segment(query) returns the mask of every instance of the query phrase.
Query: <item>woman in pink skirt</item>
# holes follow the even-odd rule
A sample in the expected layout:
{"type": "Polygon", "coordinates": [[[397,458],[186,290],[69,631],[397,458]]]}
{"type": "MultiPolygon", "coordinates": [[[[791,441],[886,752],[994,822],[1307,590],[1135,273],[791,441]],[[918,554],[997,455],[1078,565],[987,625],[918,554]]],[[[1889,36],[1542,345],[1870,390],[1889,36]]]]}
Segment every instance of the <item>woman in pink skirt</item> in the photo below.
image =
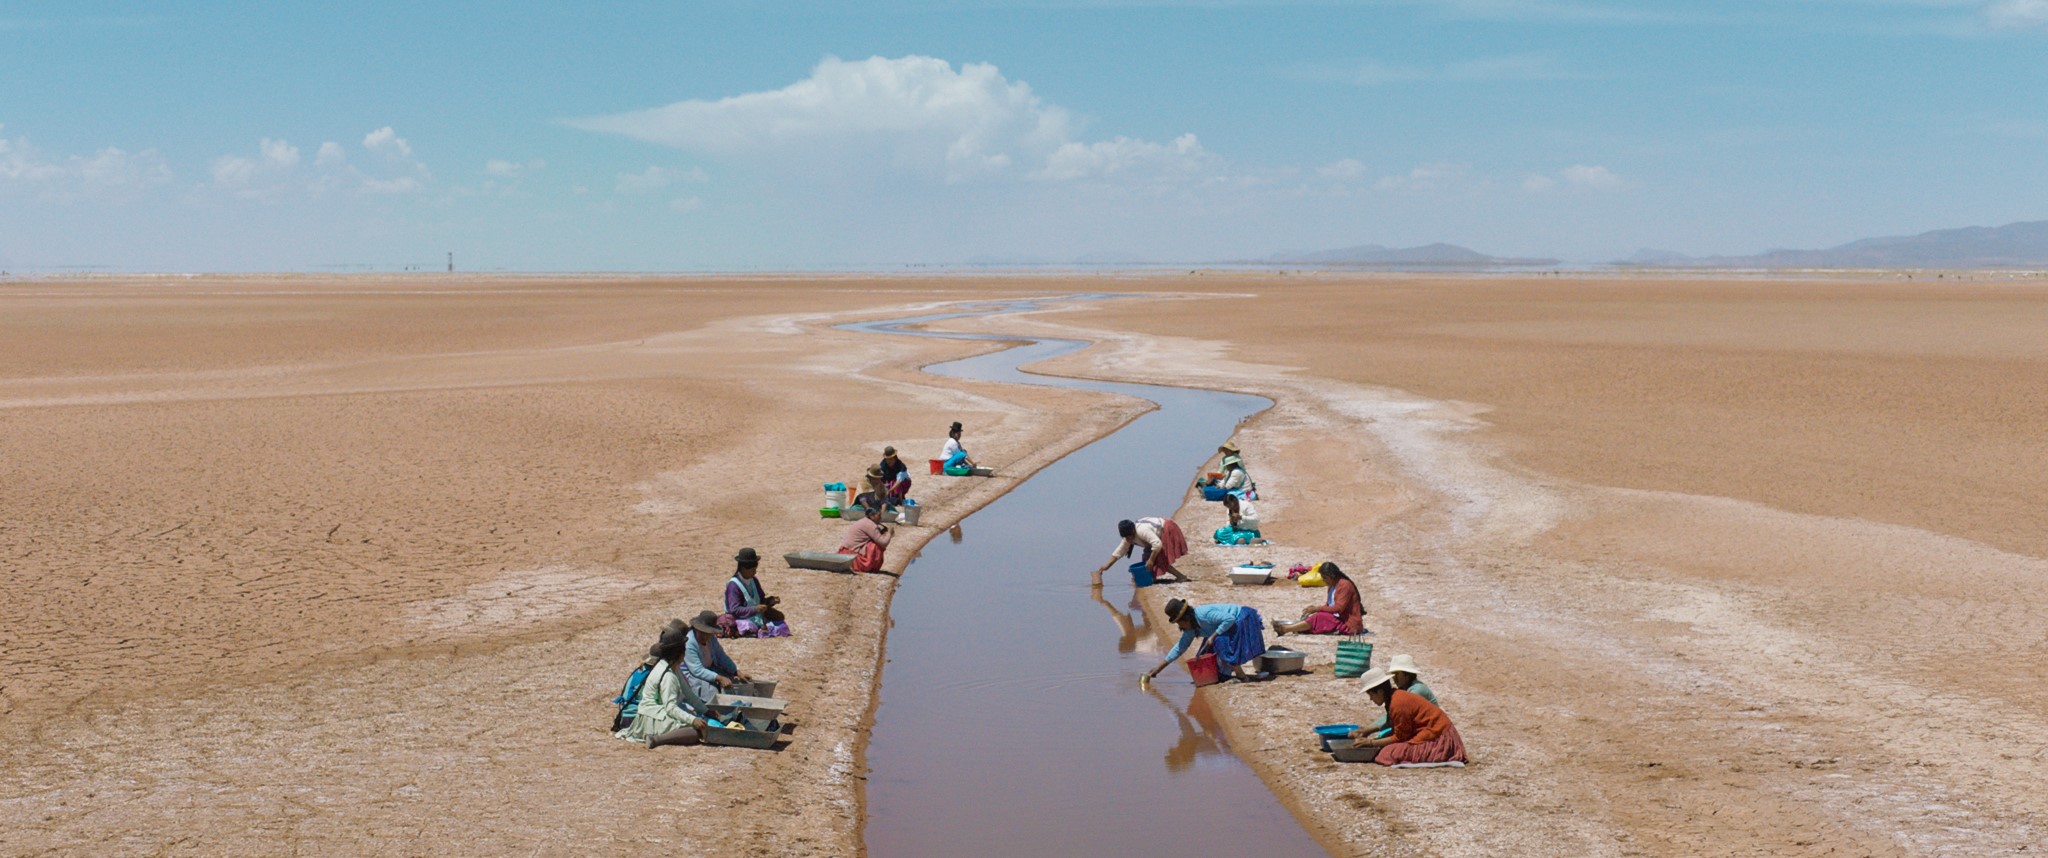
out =
{"type": "Polygon", "coordinates": [[[1364,612],[1358,590],[1354,582],[1333,562],[1325,562],[1319,565],[1319,573],[1326,583],[1325,603],[1304,607],[1301,621],[1289,624],[1275,618],[1271,624],[1277,636],[1289,634],[1358,635],[1365,631],[1362,621],[1364,612]]]}

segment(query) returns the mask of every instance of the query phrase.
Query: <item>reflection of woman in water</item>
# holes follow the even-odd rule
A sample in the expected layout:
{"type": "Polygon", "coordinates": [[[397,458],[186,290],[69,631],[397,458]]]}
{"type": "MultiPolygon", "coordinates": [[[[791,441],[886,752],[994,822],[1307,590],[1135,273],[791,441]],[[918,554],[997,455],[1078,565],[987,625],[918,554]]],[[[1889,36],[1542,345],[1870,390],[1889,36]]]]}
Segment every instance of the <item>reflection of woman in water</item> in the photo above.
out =
{"type": "MultiPolygon", "coordinates": [[[[1148,621],[1143,624],[1135,623],[1130,615],[1108,602],[1104,597],[1102,586],[1091,587],[1091,598],[1110,612],[1119,628],[1118,652],[1126,654],[1134,652],[1141,637],[1150,631],[1148,621]]],[[[1134,591],[1130,607],[1131,611],[1136,612],[1140,621],[1147,621],[1137,601],[1137,596],[1134,591]]]]}
{"type": "Polygon", "coordinates": [[[1221,740],[1222,730],[1214,718],[1203,695],[1193,695],[1184,711],[1156,687],[1146,686],[1147,692],[1173,713],[1181,730],[1177,742],[1168,749],[1164,759],[1169,771],[1176,773],[1185,772],[1201,756],[1223,754],[1224,750],[1221,740]]]}

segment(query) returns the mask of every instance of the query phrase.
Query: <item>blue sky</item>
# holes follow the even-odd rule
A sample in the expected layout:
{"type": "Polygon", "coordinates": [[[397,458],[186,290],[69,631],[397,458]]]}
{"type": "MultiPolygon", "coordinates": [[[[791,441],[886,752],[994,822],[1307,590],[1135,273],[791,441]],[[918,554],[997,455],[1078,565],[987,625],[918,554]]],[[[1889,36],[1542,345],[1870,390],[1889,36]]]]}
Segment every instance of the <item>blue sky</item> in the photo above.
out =
{"type": "Polygon", "coordinates": [[[67,3],[0,2],[0,269],[49,270],[71,265],[166,271],[343,270],[437,264],[449,250],[470,270],[729,270],[1088,258],[1220,260],[1359,244],[1459,243],[1492,253],[1603,261],[1649,246],[1705,255],[1830,245],[1869,236],[2048,217],[2048,0],[1742,0],[1714,4],[1536,0],[1409,0],[1405,2],[958,2],[382,3],[67,3]]]}

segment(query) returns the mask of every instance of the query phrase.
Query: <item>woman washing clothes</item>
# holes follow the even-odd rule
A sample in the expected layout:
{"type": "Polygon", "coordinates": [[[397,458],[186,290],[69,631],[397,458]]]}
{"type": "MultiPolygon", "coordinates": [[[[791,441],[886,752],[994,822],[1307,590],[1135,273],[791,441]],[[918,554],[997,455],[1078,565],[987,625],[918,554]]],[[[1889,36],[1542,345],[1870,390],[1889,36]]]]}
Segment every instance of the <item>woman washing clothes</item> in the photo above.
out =
{"type": "MultiPolygon", "coordinates": [[[[1419,669],[1410,655],[1403,654],[1392,657],[1387,670],[1394,688],[1416,694],[1434,705],[1442,707],[1431,689],[1419,680],[1419,669]]],[[[1351,733],[1351,737],[1376,736],[1388,732],[1388,720],[1384,710],[1375,722],[1351,733]]]]}
{"type": "Polygon", "coordinates": [[[1333,562],[1324,562],[1318,566],[1319,573],[1326,583],[1326,598],[1323,604],[1306,606],[1302,611],[1300,621],[1289,624],[1276,619],[1272,624],[1277,637],[1287,634],[1357,635],[1366,632],[1362,620],[1364,612],[1358,590],[1354,582],[1333,562]]]}
{"type": "Polygon", "coordinates": [[[629,725],[613,734],[620,739],[645,743],[650,749],[664,745],[688,745],[700,743],[707,725],[703,717],[707,709],[705,700],[696,695],[682,677],[681,668],[690,631],[678,621],[673,621],[661,631],[660,639],[649,651],[656,660],[640,692],[636,713],[629,725]]]}
{"type": "Polygon", "coordinates": [[[1351,746],[1357,748],[1381,748],[1373,762],[1386,766],[1463,765],[1467,760],[1466,750],[1455,727],[1443,710],[1418,694],[1395,687],[1390,673],[1375,670],[1362,678],[1366,692],[1373,702],[1384,709],[1388,731],[1384,735],[1356,738],[1351,746]]]}
{"type": "Polygon", "coordinates": [[[1193,580],[1175,568],[1174,563],[1188,552],[1187,542],[1179,526],[1169,518],[1149,517],[1135,520],[1121,520],[1116,527],[1121,541],[1105,563],[1092,573],[1092,584],[1101,585],[1103,572],[1142,547],[1144,553],[1142,560],[1154,576],[1167,575],[1180,582],[1193,580]]]}
{"type": "Polygon", "coordinates": [[[955,421],[951,424],[948,434],[948,439],[942,451],[943,468],[978,467],[977,463],[969,457],[961,442],[963,428],[960,422],[955,421]]]}
{"type": "Polygon", "coordinates": [[[878,506],[864,508],[864,516],[848,528],[837,551],[843,554],[852,554],[856,556],[848,571],[867,573],[880,571],[885,558],[885,552],[891,538],[890,528],[880,522],[882,509],[878,506]]]}
{"type": "Polygon", "coordinates": [[[1234,495],[1247,499],[1257,499],[1256,488],[1243,464],[1238,448],[1231,442],[1219,446],[1218,450],[1222,455],[1220,465],[1223,476],[1219,479],[1204,478],[1198,481],[1198,486],[1206,487],[1214,486],[1234,495]]]}
{"type": "Polygon", "coordinates": [[[901,460],[894,446],[885,446],[879,467],[885,478],[886,491],[890,505],[900,505],[908,496],[912,481],[907,467],[901,460]]]}
{"type": "Polygon", "coordinates": [[[1162,662],[1144,676],[1146,683],[1184,654],[1198,636],[1204,641],[1197,655],[1212,652],[1217,656],[1219,676],[1227,670],[1230,676],[1240,681],[1257,681],[1269,678],[1270,674],[1251,674],[1243,670],[1243,665],[1264,654],[1263,621],[1255,609],[1241,605],[1222,603],[1194,606],[1178,598],[1169,600],[1165,607],[1166,618],[1182,630],[1179,640],[1162,662]]]}
{"type": "Polygon", "coordinates": [[[742,548],[735,556],[737,570],[727,583],[724,592],[725,613],[717,619],[723,637],[781,637],[789,634],[784,615],[778,608],[780,598],[766,594],[757,576],[759,556],[754,548],[742,548]]]}
{"type": "Polygon", "coordinates": [[[740,671],[719,642],[718,614],[710,611],[703,611],[689,622],[689,630],[684,647],[682,664],[689,693],[701,701],[712,702],[716,695],[736,682],[749,682],[749,677],[740,671]]]}

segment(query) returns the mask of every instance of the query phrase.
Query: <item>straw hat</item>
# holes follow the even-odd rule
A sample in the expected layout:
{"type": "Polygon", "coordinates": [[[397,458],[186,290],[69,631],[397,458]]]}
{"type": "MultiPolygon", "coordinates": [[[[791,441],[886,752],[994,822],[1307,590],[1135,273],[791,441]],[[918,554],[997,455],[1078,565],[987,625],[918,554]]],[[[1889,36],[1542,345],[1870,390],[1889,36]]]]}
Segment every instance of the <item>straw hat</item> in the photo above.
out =
{"type": "Polygon", "coordinates": [[[720,634],[720,630],[717,623],[718,614],[709,610],[701,612],[689,622],[690,628],[696,631],[714,635],[720,634]]]}
{"type": "Polygon", "coordinates": [[[1419,670],[1411,655],[1402,654],[1393,656],[1386,670],[1390,673],[1403,672],[1419,677],[1419,670]]]}
{"type": "Polygon", "coordinates": [[[1240,449],[1232,442],[1226,442],[1218,447],[1219,452],[1226,454],[1234,455],[1240,453],[1240,449]]]}
{"type": "Polygon", "coordinates": [[[884,472],[879,464],[870,467],[867,472],[867,477],[875,479],[879,479],[885,476],[884,472]]]}
{"type": "Polygon", "coordinates": [[[1362,684],[1362,690],[1369,691],[1382,685],[1391,685],[1391,674],[1383,670],[1372,670],[1363,675],[1360,680],[1362,684]]]}

